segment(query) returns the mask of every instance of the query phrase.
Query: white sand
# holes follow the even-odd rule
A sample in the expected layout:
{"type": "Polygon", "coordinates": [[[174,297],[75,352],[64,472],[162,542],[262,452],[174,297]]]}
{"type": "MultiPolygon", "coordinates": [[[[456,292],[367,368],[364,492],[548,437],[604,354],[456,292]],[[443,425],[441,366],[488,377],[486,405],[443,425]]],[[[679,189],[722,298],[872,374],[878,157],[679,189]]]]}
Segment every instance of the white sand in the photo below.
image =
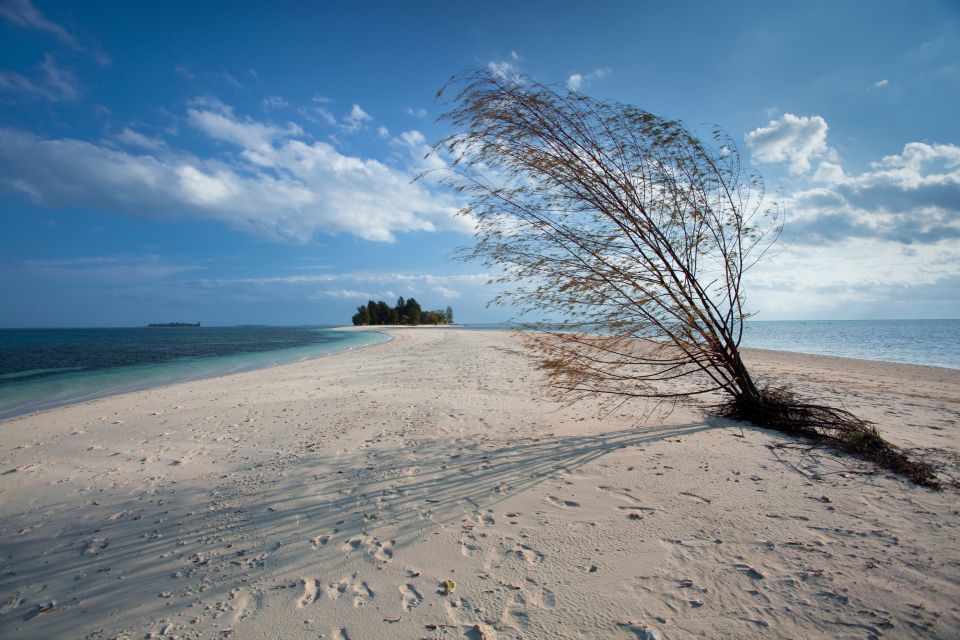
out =
{"type": "MultiPolygon", "coordinates": [[[[642,407],[600,418],[590,406],[567,408],[534,402],[540,381],[516,339],[507,334],[448,330],[396,330],[393,342],[303,363],[113,397],[0,423],[0,637],[5,638],[581,638],[960,637],[960,490],[928,491],[888,476],[861,476],[862,466],[825,453],[767,448],[789,438],[708,418],[694,408],[678,408],[663,424],[637,425],[642,407]],[[457,585],[450,595],[440,593],[445,578],[457,585]]],[[[960,468],[960,371],[756,351],[748,355],[756,371],[796,382],[798,390],[837,403],[877,422],[887,437],[948,465],[952,474],[960,468]]]]}

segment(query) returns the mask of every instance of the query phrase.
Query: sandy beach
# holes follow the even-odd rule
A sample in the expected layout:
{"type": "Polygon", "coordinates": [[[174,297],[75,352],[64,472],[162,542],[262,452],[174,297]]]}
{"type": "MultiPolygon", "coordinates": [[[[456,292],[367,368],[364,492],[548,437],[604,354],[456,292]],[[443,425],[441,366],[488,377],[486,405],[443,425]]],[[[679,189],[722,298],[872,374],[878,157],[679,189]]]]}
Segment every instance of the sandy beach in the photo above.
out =
{"type": "MultiPolygon", "coordinates": [[[[710,417],[694,406],[678,406],[664,419],[642,419],[652,408],[633,404],[606,416],[588,403],[566,408],[540,400],[542,381],[517,338],[508,333],[441,329],[396,329],[387,343],[294,364],[112,397],[0,422],[0,638],[660,638],[955,638],[960,636],[960,494],[954,485],[934,493],[778,434],[710,417]]],[[[838,404],[877,424],[885,436],[960,475],[960,371],[763,351],[749,351],[752,369],[774,381],[793,381],[797,392],[838,404]]]]}

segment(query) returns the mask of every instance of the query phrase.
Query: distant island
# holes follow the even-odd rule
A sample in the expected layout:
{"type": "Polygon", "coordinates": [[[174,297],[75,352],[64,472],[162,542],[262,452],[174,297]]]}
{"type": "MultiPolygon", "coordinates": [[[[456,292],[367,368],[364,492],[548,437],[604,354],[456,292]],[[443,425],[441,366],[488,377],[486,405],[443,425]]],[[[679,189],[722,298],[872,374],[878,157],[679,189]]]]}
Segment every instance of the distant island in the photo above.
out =
{"type": "Polygon", "coordinates": [[[444,325],[453,323],[453,309],[448,305],[445,310],[424,311],[414,298],[405,299],[401,295],[395,306],[391,307],[384,301],[375,302],[371,300],[365,305],[359,306],[356,313],[352,318],[353,325],[418,325],[423,324],[444,325]]]}
{"type": "Polygon", "coordinates": [[[147,325],[148,328],[172,328],[195,327],[199,327],[201,326],[199,322],[195,323],[171,322],[173,323],[152,323],[147,325]]]}

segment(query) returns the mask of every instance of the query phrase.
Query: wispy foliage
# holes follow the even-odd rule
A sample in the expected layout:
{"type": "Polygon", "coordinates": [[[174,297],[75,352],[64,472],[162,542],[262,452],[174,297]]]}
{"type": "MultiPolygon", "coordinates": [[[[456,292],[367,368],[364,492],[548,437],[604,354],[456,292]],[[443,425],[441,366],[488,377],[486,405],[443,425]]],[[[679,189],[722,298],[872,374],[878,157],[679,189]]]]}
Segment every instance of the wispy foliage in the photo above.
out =
{"type": "MultiPolygon", "coordinates": [[[[444,117],[457,131],[436,146],[455,158],[451,182],[470,202],[461,213],[475,222],[477,241],[464,257],[500,267],[506,292],[494,301],[518,306],[526,318],[527,337],[558,398],[572,401],[597,395],[618,403],[634,397],[665,399],[720,393],[733,401],[738,416],[782,426],[791,415],[801,419],[810,412],[784,410],[781,396],[762,390],[750,376],[739,349],[747,316],[743,277],[769,249],[781,230],[779,207],[765,204],[762,177],[742,166],[735,143],[718,128],[706,144],[683,125],[629,105],[599,101],[575,92],[481,69],[457,77],[445,88],[451,108],[444,117]]],[[[811,431],[831,436],[830,425],[819,425],[811,431]]],[[[843,419],[846,432],[852,415],[823,414],[843,419]]],[[[853,417],[854,428],[868,427],[853,417]]]]}

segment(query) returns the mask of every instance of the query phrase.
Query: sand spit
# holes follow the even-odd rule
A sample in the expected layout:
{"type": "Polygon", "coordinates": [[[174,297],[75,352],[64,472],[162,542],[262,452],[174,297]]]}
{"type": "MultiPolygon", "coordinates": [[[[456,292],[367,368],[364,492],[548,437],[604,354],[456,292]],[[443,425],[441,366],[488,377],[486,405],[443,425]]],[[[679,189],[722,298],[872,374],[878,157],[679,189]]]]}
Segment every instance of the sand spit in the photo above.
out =
{"type": "MultiPolygon", "coordinates": [[[[589,406],[565,408],[534,402],[540,381],[515,338],[503,332],[396,330],[393,342],[311,361],[113,397],[0,423],[0,638],[689,638],[948,638],[960,636],[960,491],[926,491],[885,475],[862,475],[863,467],[822,452],[769,446],[792,442],[783,436],[706,417],[694,408],[678,408],[662,424],[637,425],[638,410],[599,417],[589,406]]],[[[799,391],[837,402],[877,423],[887,437],[944,464],[956,475],[960,465],[960,371],[755,351],[748,358],[770,379],[795,379],[799,391]]]]}

